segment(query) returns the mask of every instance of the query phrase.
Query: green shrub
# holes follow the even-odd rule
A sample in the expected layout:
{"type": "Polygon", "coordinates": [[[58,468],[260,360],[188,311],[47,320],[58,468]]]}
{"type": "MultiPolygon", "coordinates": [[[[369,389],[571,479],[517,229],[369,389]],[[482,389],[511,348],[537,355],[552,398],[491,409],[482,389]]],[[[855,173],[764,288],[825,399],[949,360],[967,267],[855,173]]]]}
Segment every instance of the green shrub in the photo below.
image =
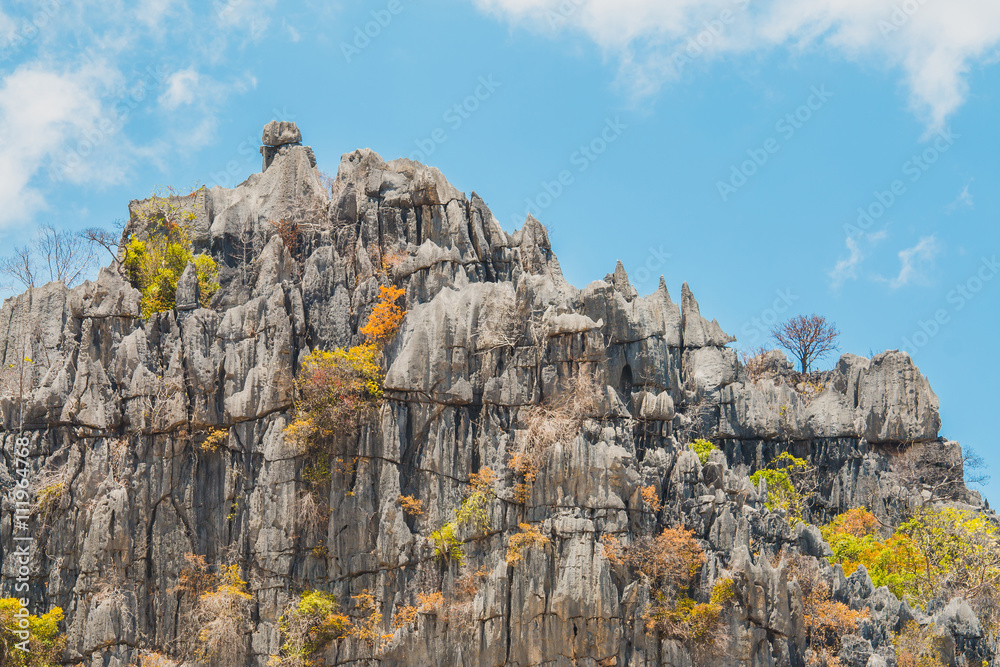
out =
{"type": "Polygon", "coordinates": [[[126,277],[132,285],[142,292],[142,316],[147,318],[156,313],[175,309],[177,283],[189,263],[193,263],[198,277],[201,305],[206,307],[219,288],[217,280],[218,266],[212,257],[202,254],[195,256],[186,226],[194,219],[194,213],[184,211],[168,197],[154,196],[141,205],[138,212],[139,219],[153,227],[145,240],[132,236],[126,246],[122,267],[126,277]]]}
{"type": "Polygon", "coordinates": [[[771,511],[781,509],[786,512],[791,523],[799,523],[802,519],[802,513],[807,495],[801,489],[802,484],[799,480],[811,470],[806,461],[785,452],[780,455],[765,468],[754,473],[749,479],[756,487],[763,478],[767,483],[768,495],[764,505],[771,511]]]}
{"type": "Polygon", "coordinates": [[[712,442],[702,439],[696,439],[694,442],[690,443],[690,447],[697,455],[702,465],[706,464],[710,456],[711,452],[716,450],[717,448],[712,442]]]}
{"type": "Polygon", "coordinates": [[[439,561],[444,562],[454,562],[460,565],[464,562],[464,552],[462,548],[461,543],[456,534],[456,522],[449,522],[439,529],[432,532],[430,537],[435,544],[434,550],[435,554],[439,561]]]}

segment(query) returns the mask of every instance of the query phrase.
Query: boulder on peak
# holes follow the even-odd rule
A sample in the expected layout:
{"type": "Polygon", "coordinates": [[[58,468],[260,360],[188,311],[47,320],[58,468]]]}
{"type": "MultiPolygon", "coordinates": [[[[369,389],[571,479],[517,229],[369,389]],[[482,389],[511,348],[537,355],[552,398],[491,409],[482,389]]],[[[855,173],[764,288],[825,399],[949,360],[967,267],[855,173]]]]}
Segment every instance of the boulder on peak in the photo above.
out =
{"type": "Polygon", "coordinates": [[[300,130],[294,122],[280,121],[272,121],[264,127],[262,134],[262,143],[264,146],[279,147],[285,145],[302,143],[302,136],[300,130]]]}
{"type": "MultiPolygon", "coordinates": [[[[264,127],[262,134],[262,145],[260,152],[263,158],[262,171],[266,171],[285,146],[301,146],[302,135],[295,123],[286,121],[272,121],[264,127]]],[[[310,159],[315,168],[315,159],[313,155],[310,159]]],[[[306,150],[311,154],[311,148],[306,150]]]]}

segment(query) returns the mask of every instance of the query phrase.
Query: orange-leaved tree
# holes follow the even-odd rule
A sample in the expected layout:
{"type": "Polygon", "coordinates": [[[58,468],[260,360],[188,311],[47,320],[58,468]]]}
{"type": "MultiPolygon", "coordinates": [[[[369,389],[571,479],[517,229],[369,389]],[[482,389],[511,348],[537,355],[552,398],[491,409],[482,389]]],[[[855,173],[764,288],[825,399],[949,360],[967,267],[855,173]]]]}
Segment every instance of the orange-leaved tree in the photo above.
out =
{"type": "Polygon", "coordinates": [[[400,288],[382,286],[379,297],[366,323],[358,331],[366,337],[366,342],[347,349],[337,348],[332,351],[315,350],[302,361],[296,383],[295,418],[286,430],[286,437],[303,453],[320,455],[313,465],[313,470],[325,471],[322,476],[328,478],[330,467],[328,444],[337,441],[337,436],[351,433],[368,417],[375,412],[382,397],[383,372],[381,355],[385,345],[395,336],[406,313],[398,304],[405,291],[400,288]]]}
{"type": "Polygon", "coordinates": [[[394,337],[406,313],[398,304],[399,299],[406,293],[403,289],[393,286],[380,286],[379,299],[365,325],[359,329],[359,333],[366,336],[369,344],[375,345],[381,348],[394,337]]]}

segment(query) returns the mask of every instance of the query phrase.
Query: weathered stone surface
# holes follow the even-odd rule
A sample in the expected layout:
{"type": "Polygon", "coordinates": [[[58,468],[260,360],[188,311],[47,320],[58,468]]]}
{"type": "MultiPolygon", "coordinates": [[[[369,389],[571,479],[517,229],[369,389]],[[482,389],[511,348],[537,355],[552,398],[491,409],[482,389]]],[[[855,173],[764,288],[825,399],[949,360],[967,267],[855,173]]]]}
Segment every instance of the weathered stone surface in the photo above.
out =
{"type": "MultiPolygon", "coordinates": [[[[843,643],[846,664],[886,665],[894,632],[910,618],[948,628],[954,648],[982,661],[982,632],[958,600],[926,616],[873,585],[862,567],[849,578],[824,561],[830,551],[815,526],[791,527],[783,513],[767,511],[764,488],[752,486],[747,476],[787,450],[816,466],[818,486],[806,517],[819,520],[865,503],[887,516],[910,498],[894,468],[896,451],[918,441],[947,470],[961,450],[938,437],[937,399],[907,356],[894,351],[869,360],[845,354],[834,370],[799,379],[780,353],[770,355],[767,377],[751,383],[719,323],[706,320],[686,283],[676,305],[663,283],[650,295],[638,295],[622,267],[579,290],[565,282],[545,228],[533,218],[509,235],[477,195],[464,196],[436,170],[408,160],[385,161],[368,149],[346,154],[328,193],[296,128],[273,123],[263,133],[271,158],[266,170],[232,189],[212,188],[175,201],[191,213],[194,247],[218,261],[222,287],[209,308],[200,308],[196,277],[188,267],[178,288],[178,311],[140,319],[140,294],[111,269],[72,291],[55,283],[7,300],[0,312],[0,361],[19,370],[17,384],[6,374],[1,395],[3,517],[10,516],[14,436],[24,419],[36,480],[62,479],[66,489],[47,524],[38,526],[31,601],[39,607],[57,604],[66,610],[67,661],[92,667],[133,664],[139,648],[154,648],[190,660],[197,631],[189,613],[197,600],[177,589],[185,553],[202,554],[210,564],[237,563],[252,587],[252,627],[232,640],[239,664],[263,667],[282,644],[278,621],[294,592],[316,587],[336,595],[344,612],[364,622],[351,596],[371,590],[390,636],[380,654],[354,638],[334,643],[323,656],[329,665],[565,665],[658,667],[707,664],[688,644],[648,632],[643,615],[656,591],[605,556],[603,537],[627,544],[679,523],[693,530],[708,554],[694,594],[705,601],[715,579],[730,575],[736,582],[726,654],[711,665],[801,666],[807,648],[800,586],[780,561],[800,554],[817,559],[836,599],[870,611],[871,621],[843,643]],[[385,402],[363,429],[343,437],[348,452],[323,499],[331,510],[325,520],[309,523],[301,510],[306,460],[283,436],[292,417],[295,370],[311,350],[355,346],[382,284],[404,287],[407,316],[385,353],[385,402]],[[526,443],[526,420],[535,406],[560,401],[571,377],[591,374],[596,393],[572,429],[538,453],[538,470],[521,503],[513,491],[520,479],[506,464],[526,443]],[[497,499],[488,506],[489,532],[467,536],[465,569],[437,561],[430,533],[454,518],[472,474],[488,466],[498,474],[497,499]],[[537,525],[550,542],[511,567],[505,561],[507,542],[523,522],[537,525]],[[392,615],[424,592],[444,589],[448,605],[420,613],[413,627],[392,629],[392,615]],[[719,447],[704,465],[686,444],[697,437],[710,437],[719,447]],[[424,515],[406,516],[397,502],[401,494],[422,500],[424,515]],[[211,428],[227,431],[215,453],[199,447],[211,428]],[[474,591],[457,592],[456,580],[476,572],[474,591]],[[651,486],[662,506],[654,513],[643,496],[651,486]]],[[[0,522],[4,591],[16,577],[10,521],[0,522]]],[[[128,234],[147,234],[134,201],[128,234]]],[[[976,496],[959,494],[971,509],[982,507],[976,496]]]]}
{"type": "Polygon", "coordinates": [[[298,143],[302,141],[302,136],[300,130],[294,122],[282,121],[272,121],[264,127],[262,135],[262,144],[266,146],[279,147],[285,145],[298,143]]]}

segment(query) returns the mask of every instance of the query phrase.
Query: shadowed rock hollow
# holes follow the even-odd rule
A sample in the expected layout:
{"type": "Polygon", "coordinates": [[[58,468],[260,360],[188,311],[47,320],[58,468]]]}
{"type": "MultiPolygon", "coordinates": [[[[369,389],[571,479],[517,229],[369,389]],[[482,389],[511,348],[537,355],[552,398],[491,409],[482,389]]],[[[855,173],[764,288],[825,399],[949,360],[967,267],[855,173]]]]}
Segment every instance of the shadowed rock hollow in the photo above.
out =
{"type": "MultiPolygon", "coordinates": [[[[188,552],[213,564],[238,563],[251,583],[252,623],[232,639],[237,664],[263,667],[282,645],[278,621],[291,595],[306,589],[330,590],[355,617],[351,596],[371,590],[390,637],[379,653],[354,637],[331,644],[324,664],[674,666],[704,664],[682,644],[645,628],[649,588],[604,557],[600,539],[610,535],[624,543],[680,523],[694,530],[708,556],[697,585],[704,592],[724,572],[735,580],[730,652],[711,665],[803,665],[806,648],[800,585],[774,563],[776,553],[822,557],[829,552],[816,529],[764,508],[765,489],[753,487],[747,476],[787,450],[817,469],[806,518],[818,524],[851,507],[866,505],[890,522],[928,491],[905,486],[894,462],[909,449],[920,448],[930,471],[946,476],[962,465],[959,446],[940,437],[937,397],[907,355],[893,350],[869,359],[845,354],[832,370],[808,378],[819,391],[797,391],[790,366],[775,356],[772,378],[752,383],[719,323],[707,320],[686,283],[675,302],[664,283],[652,294],[639,297],[622,268],[580,289],[565,282],[544,227],[530,216],[520,230],[507,234],[478,195],[464,196],[435,169],[404,159],[387,162],[368,149],[344,155],[332,187],[326,188],[297,127],[273,123],[264,130],[264,170],[233,189],[203,189],[176,201],[194,214],[190,232],[196,251],[210,252],[219,264],[221,288],[208,308],[198,308],[197,280],[181,279],[176,310],[140,319],[140,294],[110,268],[75,290],[54,283],[6,300],[0,315],[4,367],[30,356],[23,396],[8,384],[0,401],[3,432],[3,591],[10,595],[16,570],[11,520],[15,437],[22,414],[36,479],[63,481],[55,509],[37,525],[31,597],[40,609],[59,604],[66,612],[67,662],[96,667],[125,667],[146,647],[189,660],[198,631],[188,615],[196,600],[177,588],[188,552]],[[329,485],[329,519],[317,526],[302,519],[304,459],[282,436],[292,416],[296,370],[309,351],[354,345],[383,284],[403,286],[408,314],[385,353],[385,398],[376,416],[348,438],[350,464],[329,485]],[[572,434],[546,448],[523,503],[514,496],[519,479],[507,464],[527,438],[526,412],[555,399],[582,373],[596,379],[587,411],[572,434]],[[497,499],[488,506],[490,530],[465,544],[465,570],[436,560],[430,533],[448,521],[468,490],[469,476],[485,466],[498,473],[497,499]],[[394,631],[388,621],[419,592],[443,589],[453,611],[419,614],[414,625],[394,631]],[[537,524],[550,542],[513,568],[505,561],[507,541],[521,523],[537,524]],[[698,436],[712,439],[720,448],[704,466],[686,444],[698,436]],[[453,587],[462,572],[479,570],[478,590],[461,600],[453,587]],[[286,247],[272,221],[298,222],[296,247],[286,247]],[[215,453],[198,447],[212,428],[229,434],[215,453]],[[424,514],[408,517],[397,502],[401,494],[421,500],[424,514]],[[639,492],[652,485],[663,506],[654,513],[639,492]]],[[[872,585],[863,568],[849,578],[820,559],[835,598],[872,615],[842,646],[844,665],[894,665],[890,636],[908,619],[933,620],[872,585]]],[[[935,612],[972,665],[986,657],[977,623],[956,623],[968,610],[958,601],[935,612]]],[[[983,502],[959,482],[948,487],[950,502],[983,510],[983,502]]],[[[145,233],[134,201],[127,235],[145,233]]]]}

